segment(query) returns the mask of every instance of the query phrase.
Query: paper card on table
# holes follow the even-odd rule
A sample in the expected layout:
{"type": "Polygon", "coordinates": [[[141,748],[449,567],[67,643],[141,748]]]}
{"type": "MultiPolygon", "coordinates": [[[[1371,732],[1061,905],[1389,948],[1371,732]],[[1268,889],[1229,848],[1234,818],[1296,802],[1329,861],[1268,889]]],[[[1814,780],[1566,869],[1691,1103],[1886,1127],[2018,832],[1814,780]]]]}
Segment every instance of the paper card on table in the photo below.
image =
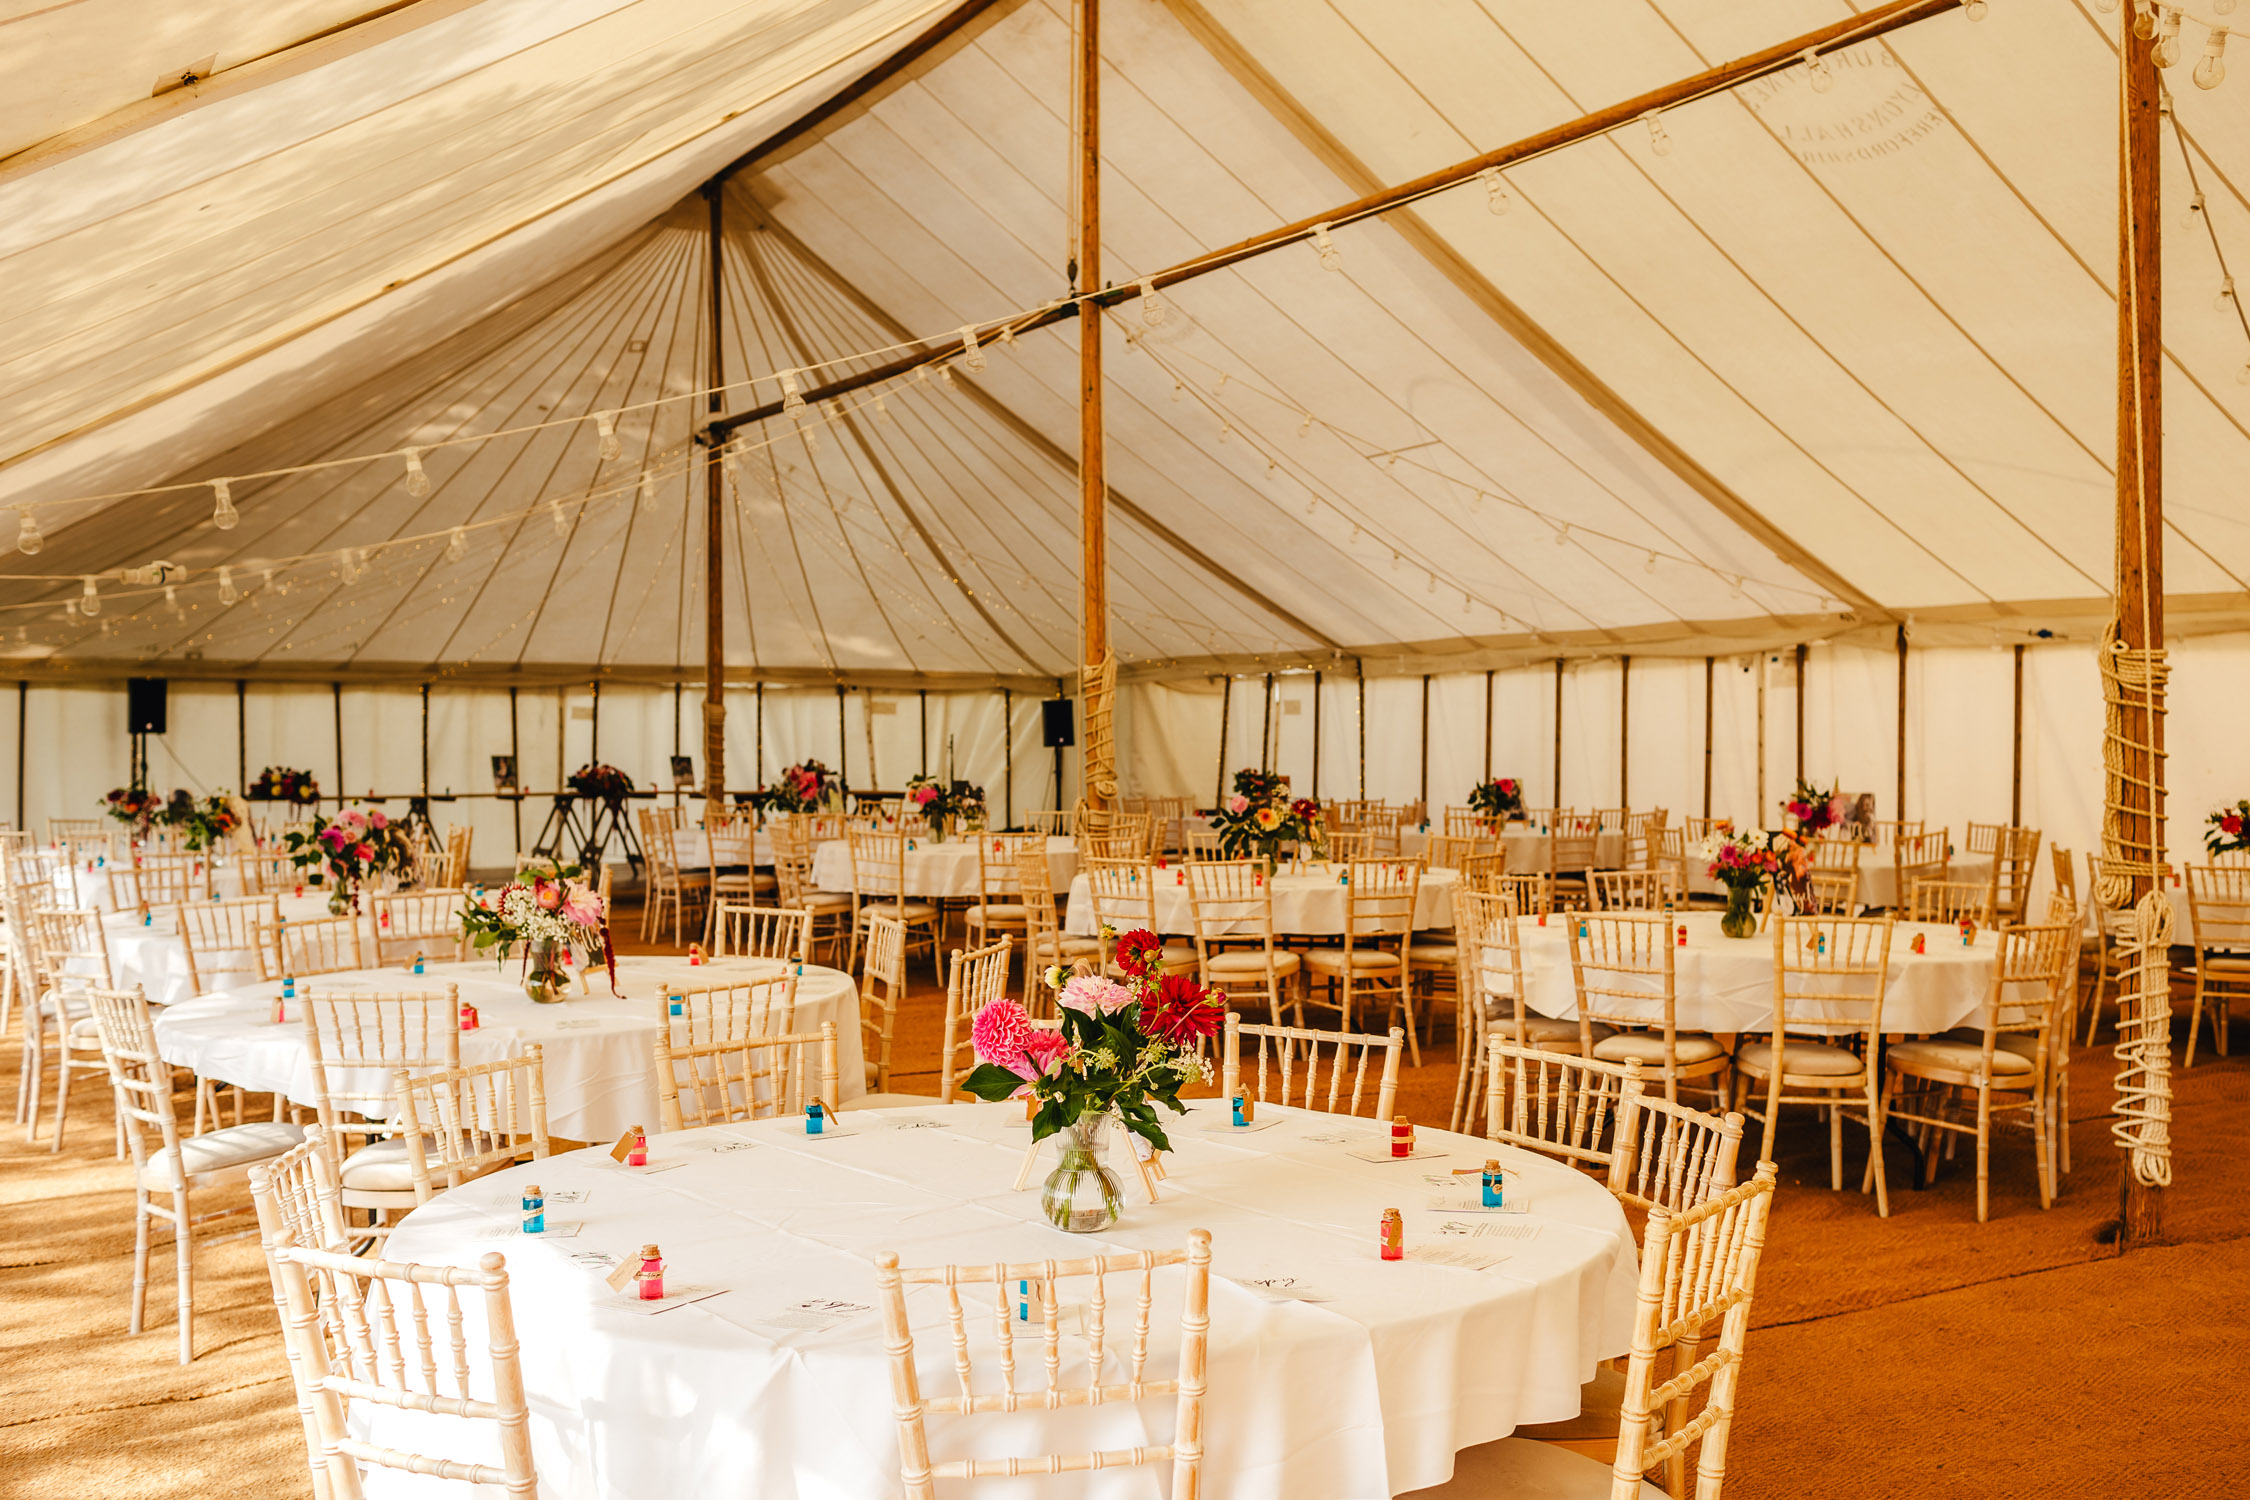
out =
{"type": "Polygon", "coordinates": [[[1450,1218],[1436,1225],[1435,1232],[1443,1235],[1527,1242],[1538,1239],[1542,1227],[1534,1222],[1512,1223],[1496,1218],[1487,1217],[1478,1219],[1450,1218]]]}
{"type": "Polygon", "coordinates": [[[550,1221],[541,1232],[535,1234],[524,1231],[520,1225],[477,1236],[479,1242],[523,1239],[550,1240],[577,1237],[584,1225],[579,1221],[550,1221]]]}
{"type": "Polygon", "coordinates": [[[1481,1194],[1468,1196],[1440,1195],[1431,1198],[1426,1206],[1432,1211],[1449,1214],[1526,1214],[1531,1210],[1528,1191],[1512,1185],[1504,1189],[1502,1206],[1488,1206],[1483,1204],[1481,1194]]]}
{"type": "Polygon", "coordinates": [[[1365,1131],[1327,1131],[1305,1135],[1302,1139],[1313,1144],[1354,1145],[1365,1143],[1374,1139],[1373,1133],[1365,1131]]]}
{"type": "Polygon", "coordinates": [[[1407,1259],[1423,1263],[1443,1265],[1474,1271],[1480,1271],[1505,1262],[1510,1258],[1506,1252],[1481,1250],[1465,1245],[1451,1244],[1435,1245],[1426,1244],[1407,1247],[1407,1259]]]}
{"type": "Polygon", "coordinates": [[[642,1315],[661,1313],[686,1304],[703,1300],[723,1294],[727,1288],[686,1286],[669,1293],[661,1299],[644,1300],[634,1296],[624,1296],[612,1304],[621,1310],[642,1315]]]}
{"type": "Polygon", "coordinates": [[[711,1153],[733,1153],[754,1149],[755,1143],[750,1141],[732,1138],[722,1137],[696,1143],[695,1149],[711,1153]]]}
{"type": "Polygon", "coordinates": [[[622,1170],[631,1175],[651,1175],[676,1169],[686,1165],[686,1161],[675,1159],[670,1160],[652,1160],[646,1166],[635,1167],[624,1165],[621,1161],[608,1170],[622,1170]]]}
{"type": "Polygon", "coordinates": [[[1270,1302],[1298,1301],[1315,1303],[1334,1300],[1332,1293],[1300,1278],[1287,1275],[1269,1275],[1231,1278],[1256,1295],[1270,1302]]]}
{"type": "Polygon", "coordinates": [[[568,1257],[571,1263],[585,1269],[595,1271],[606,1271],[619,1265],[619,1258],[607,1252],[592,1250],[571,1251],[568,1257]]]}
{"type": "Polygon", "coordinates": [[[614,1267],[604,1279],[614,1291],[623,1292],[632,1282],[639,1269],[640,1263],[637,1257],[617,1262],[614,1267]]]}
{"type": "Polygon", "coordinates": [[[890,1119],[886,1122],[889,1128],[896,1130],[938,1130],[946,1128],[943,1122],[917,1115],[912,1115],[890,1119]]]}
{"type": "Polygon", "coordinates": [[[631,1153],[636,1137],[644,1134],[637,1128],[629,1128],[621,1134],[609,1154],[618,1163],[623,1164],[631,1153]]]}
{"type": "Polygon", "coordinates": [[[824,1130],[816,1133],[806,1130],[801,1121],[785,1133],[792,1139],[802,1139],[810,1141],[822,1141],[852,1136],[858,1134],[858,1130],[842,1128],[831,1122],[824,1130]]]}
{"type": "Polygon", "coordinates": [[[1393,1156],[1388,1143],[1349,1150],[1346,1154],[1358,1159],[1379,1162],[1442,1158],[1448,1156],[1448,1152],[1417,1145],[1407,1157],[1393,1156]]]}
{"type": "Polygon", "coordinates": [[[575,1029],[599,1027],[604,1024],[602,1018],[576,1018],[559,1021],[555,1023],[558,1029],[575,1029]]]}
{"type": "Polygon", "coordinates": [[[788,1305],[774,1314],[758,1320],[752,1326],[763,1330],[827,1332],[875,1310],[871,1305],[832,1299],[806,1299],[788,1305]]]}
{"type": "Polygon", "coordinates": [[[1232,1134],[1250,1133],[1269,1128],[1282,1123],[1281,1117],[1271,1115],[1253,1119],[1249,1124],[1238,1126],[1232,1123],[1231,1112],[1207,1121],[1200,1126],[1201,1130],[1209,1133],[1232,1134]]]}
{"type": "Polygon", "coordinates": [[[549,1204],[566,1205],[584,1204],[590,1198],[590,1189],[556,1189],[547,1191],[544,1196],[549,1204]]]}

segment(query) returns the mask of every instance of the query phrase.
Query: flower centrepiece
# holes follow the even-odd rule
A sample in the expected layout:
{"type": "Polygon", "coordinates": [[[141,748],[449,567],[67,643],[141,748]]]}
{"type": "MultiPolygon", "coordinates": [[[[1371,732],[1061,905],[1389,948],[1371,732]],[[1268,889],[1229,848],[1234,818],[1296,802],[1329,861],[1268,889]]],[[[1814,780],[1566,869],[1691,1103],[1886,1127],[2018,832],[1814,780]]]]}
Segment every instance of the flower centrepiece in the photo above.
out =
{"type": "Polygon", "coordinates": [[[808,759],[781,771],[773,784],[750,794],[750,802],[762,812],[807,813],[818,811],[831,802],[841,800],[841,782],[835,773],[816,759],[808,759]]]}
{"type": "Polygon", "coordinates": [[[389,819],[380,809],[342,809],[334,819],[315,817],[307,828],[292,828],[284,836],[290,860],[300,870],[324,872],[333,888],[332,907],[347,903],[356,909],[359,886],[376,873],[405,871],[412,867],[413,841],[408,828],[389,819]]]}
{"type": "Polygon", "coordinates": [[[952,820],[974,825],[981,823],[986,814],[987,805],[984,790],[964,781],[946,781],[924,774],[910,779],[906,786],[905,802],[908,806],[919,810],[934,831],[952,820]]]}
{"type": "Polygon", "coordinates": [[[569,776],[568,785],[573,793],[598,800],[612,809],[621,807],[634,788],[632,779],[613,765],[597,762],[583,766],[569,776]]]}
{"type": "Polygon", "coordinates": [[[2250,849],[2250,799],[2244,799],[2229,807],[2223,807],[2209,815],[2205,841],[2208,854],[2215,856],[2250,849]]]}
{"type": "Polygon", "coordinates": [[[1484,818],[1496,821],[1520,818],[1525,812],[1521,781],[1517,778],[1501,777],[1485,781],[1472,788],[1468,798],[1468,806],[1484,818]]]}
{"type": "Polygon", "coordinates": [[[107,816],[128,826],[136,836],[144,835],[164,804],[155,794],[142,787],[113,788],[104,798],[104,809],[107,816]]]}
{"type": "Polygon", "coordinates": [[[295,805],[309,805],[319,801],[319,785],[310,771],[282,767],[268,766],[262,770],[244,794],[251,800],[286,802],[295,805]]]}
{"type": "Polygon", "coordinates": [[[1807,839],[1842,821],[1847,808],[1845,799],[1833,788],[1823,791],[1800,777],[1792,795],[1783,805],[1783,809],[1796,824],[1796,830],[1807,839]]]}
{"type": "Polygon", "coordinates": [[[1282,845],[1292,842],[1314,846],[1321,842],[1322,827],[1320,803],[1310,798],[1291,799],[1289,778],[1275,773],[1246,769],[1235,772],[1233,793],[1209,819],[1218,836],[1220,853],[1229,860],[1260,856],[1277,861],[1282,845]]]}
{"type": "Polygon", "coordinates": [[[515,879],[494,897],[469,896],[461,911],[462,930],[480,952],[497,947],[497,961],[504,963],[519,943],[533,949],[542,944],[603,962],[615,994],[615,956],[607,921],[608,911],[599,893],[582,879],[581,867],[539,860],[526,864],[515,879]]]}

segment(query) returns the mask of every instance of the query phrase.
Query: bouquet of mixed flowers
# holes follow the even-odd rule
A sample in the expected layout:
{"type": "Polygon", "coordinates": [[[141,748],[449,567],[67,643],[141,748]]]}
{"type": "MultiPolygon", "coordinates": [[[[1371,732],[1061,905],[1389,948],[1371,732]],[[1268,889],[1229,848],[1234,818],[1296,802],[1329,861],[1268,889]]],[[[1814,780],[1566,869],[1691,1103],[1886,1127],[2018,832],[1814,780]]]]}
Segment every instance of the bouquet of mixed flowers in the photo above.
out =
{"type": "Polygon", "coordinates": [[[377,872],[410,870],[414,854],[411,832],[378,809],[344,809],[333,819],[315,817],[307,827],[289,829],[284,836],[290,859],[299,869],[325,872],[333,889],[330,908],[340,910],[347,902],[356,908],[358,887],[377,872]]]}
{"type": "Polygon", "coordinates": [[[633,789],[633,780],[616,767],[603,763],[591,763],[578,769],[567,778],[570,790],[577,795],[594,798],[613,808],[621,806],[633,789]]]}
{"type": "Polygon", "coordinates": [[[760,789],[752,799],[761,810],[785,813],[805,813],[819,810],[840,793],[840,783],[835,773],[815,759],[809,759],[782,770],[772,786],[760,789]]]}
{"type": "Polygon", "coordinates": [[[136,835],[145,834],[151,822],[160,812],[162,804],[155,794],[142,787],[113,788],[105,797],[105,811],[108,816],[130,827],[136,835]]]}
{"type": "Polygon", "coordinates": [[[1744,834],[1716,834],[1697,847],[1697,856],[1709,861],[1707,875],[1732,889],[1756,889],[1772,881],[1782,870],[1781,856],[1775,846],[1777,837],[1762,830],[1744,834]]]}
{"type": "Polygon", "coordinates": [[[1796,823],[1798,831],[1808,838],[1843,820],[1847,804],[1834,788],[1824,792],[1800,777],[1791,798],[1783,804],[1783,809],[1796,823]]]}
{"type": "Polygon", "coordinates": [[[263,769],[245,794],[252,800],[285,802],[297,805],[308,805],[318,801],[320,795],[317,782],[310,771],[271,766],[263,769]]]}
{"type": "Polygon", "coordinates": [[[2207,852],[2214,856],[2250,848],[2250,818],[2250,798],[2210,814],[2206,836],[2207,852]]]}
{"type": "Polygon", "coordinates": [[[1033,1140],[1041,1140],[1088,1117],[1114,1113],[1126,1128],[1160,1152],[1172,1149],[1152,1104],[1160,1101],[1179,1115],[1186,1112],[1176,1096],[1185,1083],[1207,1079],[1212,1069],[1201,1045],[1219,1032],[1225,1013],[1224,996],[1183,974],[1160,975],[1161,941],[1151,932],[1138,929],[1119,938],[1113,952],[1124,983],[1096,974],[1074,974],[1058,966],[1048,971],[1044,981],[1059,994],[1061,1031],[1034,1029],[1022,1004],[1006,998],[989,1003],[973,1018],[972,1038],[979,1065],[966,1076],[964,1088],[988,1101],[1027,1096],[1039,1101],[1032,1123],[1033,1140]]]}
{"type": "Polygon", "coordinates": [[[1279,774],[1247,769],[1235,772],[1233,793],[1210,820],[1219,838],[1219,849],[1226,858],[1237,859],[1260,855],[1276,860],[1283,842],[1315,844],[1321,841],[1320,804],[1311,798],[1289,799],[1290,780],[1279,774]]]}
{"type": "Polygon", "coordinates": [[[519,943],[530,949],[546,943],[554,950],[573,950],[590,961],[598,956],[605,966],[615,993],[615,958],[602,897],[583,880],[580,866],[540,861],[526,864],[513,881],[486,903],[471,895],[461,913],[462,930],[480,952],[497,947],[499,961],[504,962],[519,943]]]}
{"type": "Polygon", "coordinates": [[[186,847],[192,851],[212,850],[224,843],[241,824],[242,820],[231,798],[221,792],[197,801],[182,792],[175,792],[166,819],[183,831],[186,847]]]}
{"type": "Polygon", "coordinates": [[[1468,798],[1469,807],[1486,818],[1499,819],[1519,817],[1523,814],[1524,800],[1519,779],[1502,777],[1486,781],[1473,788],[1468,798]]]}
{"type": "Polygon", "coordinates": [[[986,799],[983,789],[964,782],[946,782],[925,774],[910,779],[907,784],[905,801],[908,806],[919,810],[935,829],[944,820],[981,820],[986,812],[986,799]]]}

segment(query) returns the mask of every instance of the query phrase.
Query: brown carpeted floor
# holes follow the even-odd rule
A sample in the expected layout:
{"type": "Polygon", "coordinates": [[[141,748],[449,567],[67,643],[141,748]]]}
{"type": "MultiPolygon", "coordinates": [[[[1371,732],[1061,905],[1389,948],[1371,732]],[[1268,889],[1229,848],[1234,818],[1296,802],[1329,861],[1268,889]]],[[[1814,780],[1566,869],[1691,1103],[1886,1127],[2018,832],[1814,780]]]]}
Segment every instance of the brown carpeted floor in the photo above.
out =
{"type": "MultiPolygon", "coordinates": [[[[1975,1224],[1973,1176],[1966,1158],[1918,1193],[1895,1162],[1890,1220],[1856,1191],[1865,1145],[1847,1140],[1847,1192],[1829,1191],[1825,1133],[1806,1115],[1784,1121],[1781,1184],[1744,1373],[1727,1489],[1734,1500],[1806,1496],[2115,1498],[2250,1493],[2250,1447],[2231,1408],[2248,1370],[2250,1255],[2242,1205],[2250,1180],[2242,1149],[2250,1104],[2250,1027],[2236,1028],[2236,1058],[2207,1060],[2176,1082],[2174,1186],[2166,1196],[2166,1245],[2120,1258],[2103,1233],[2117,1209],[2119,1156],[2108,1144],[2109,1059],[2102,1049],[2073,1064],[2074,1168],[2054,1209],[2039,1211],[2027,1138],[2004,1134],[1995,1151],[1992,1222],[1975,1224]]],[[[58,1155],[0,1124],[0,1495],[12,1500],[310,1494],[302,1445],[255,1236],[204,1247],[197,1257],[196,1362],[177,1366],[169,1245],[160,1244],[149,1290],[150,1332],[125,1336],[132,1235],[130,1174],[110,1157],[106,1090],[88,1080],[76,1095],[66,1149],[58,1155]]],[[[1455,1077],[1450,1040],[1407,1071],[1400,1106],[1421,1124],[1445,1124],[1455,1077]]],[[[935,1058],[941,997],[922,967],[895,1044],[903,1061],[935,1058]]],[[[0,1089],[12,1090],[17,1048],[0,1044],[0,1089]]],[[[894,1088],[933,1089],[934,1075],[900,1071],[894,1088]]]]}

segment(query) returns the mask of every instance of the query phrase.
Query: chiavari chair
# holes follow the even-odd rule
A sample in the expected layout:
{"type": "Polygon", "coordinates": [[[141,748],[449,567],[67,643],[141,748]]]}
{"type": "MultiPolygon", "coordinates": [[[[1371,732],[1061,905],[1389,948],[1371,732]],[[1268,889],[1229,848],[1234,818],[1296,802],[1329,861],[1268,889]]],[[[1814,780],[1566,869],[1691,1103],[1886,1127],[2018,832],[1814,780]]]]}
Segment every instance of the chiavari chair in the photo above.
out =
{"type": "Polygon", "coordinates": [[[1955,925],[1964,920],[1972,921],[1980,927],[1992,926],[1993,915],[1990,904],[1992,889],[1988,881],[1921,880],[1912,887],[1909,902],[1909,921],[1955,925]]]}
{"type": "Polygon", "coordinates": [[[894,917],[906,929],[909,952],[926,947],[935,956],[937,941],[937,908],[931,902],[908,898],[905,877],[907,836],[900,832],[880,832],[854,829],[846,832],[852,872],[851,952],[846,967],[856,964],[856,953],[868,916],[877,912],[894,917]]]}
{"type": "Polygon", "coordinates": [[[377,1220],[370,1232],[379,1238],[389,1232],[382,1219],[391,1211],[409,1211],[416,1205],[406,1143],[399,1135],[395,1090],[397,1072],[441,1072],[460,1067],[458,987],[448,983],[441,992],[371,993],[298,989],[316,1115],[331,1146],[340,1202],[345,1209],[367,1211],[377,1220]]]}
{"type": "Polygon", "coordinates": [[[870,918],[866,943],[862,946],[859,1009],[866,1097],[860,1101],[863,1108],[888,1108],[893,1037],[898,1010],[907,993],[904,926],[895,919],[878,914],[870,918]]]}
{"type": "Polygon", "coordinates": [[[1371,1118],[1388,1122],[1393,1116],[1404,1033],[1395,1025],[1384,1035],[1243,1023],[1237,1013],[1228,1011],[1224,1025],[1221,1095],[1226,1099],[1243,1092],[1261,1104],[1269,1102],[1323,1112],[1358,1115],[1364,1100],[1372,1105],[1371,1118]],[[1254,1088],[1245,1077],[1241,1043],[1245,1035],[1256,1042],[1254,1088]],[[1370,1069],[1379,1051],[1382,1059],[1375,1076],[1373,1099],[1366,1100],[1370,1069]]]}
{"type": "Polygon", "coordinates": [[[669,1131],[802,1113],[809,1102],[817,1097],[832,1113],[839,1093],[837,1026],[826,1021],[816,1031],[748,1035],[676,1047],[661,1034],[653,1045],[662,1129],[669,1131]]]}
{"type": "Polygon", "coordinates": [[[459,916],[468,899],[466,890],[441,888],[377,894],[371,900],[376,967],[410,961],[419,954],[431,961],[460,961],[467,956],[467,938],[459,916]]]}
{"type": "MultiPolygon", "coordinates": [[[[1461,1038],[1452,1129],[1473,1131],[1482,1102],[1487,1039],[1498,1036],[1515,1046],[1574,1053],[1583,1046],[1579,1023],[1532,1013],[1527,1004],[1520,925],[1522,918],[1510,894],[1505,893],[1455,893],[1455,929],[1459,960],[1457,987],[1463,997],[1457,1035],[1461,1038]]],[[[1598,1039],[1612,1035],[1611,1027],[1594,1027],[1598,1039]]]]}
{"type": "MultiPolygon", "coordinates": [[[[1252,997],[1263,1003],[1269,1022],[1281,1022],[1285,987],[1295,1000],[1302,979],[1301,956],[1277,945],[1273,926],[1272,891],[1261,860],[1200,861],[1186,866],[1183,872],[1191,902],[1199,981],[1207,988],[1221,991],[1231,1005],[1252,997]]],[[[1299,999],[1294,1016],[1302,1023],[1302,1005],[1299,999]]]]}
{"type": "Polygon", "coordinates": [[[368,967],[362,951],[363,921],[350,915],[279,922],[274,933],[275,975],[303,979],[324,974],[352,971],[368,967]]]}
{"type": "Polygon", "coordinates": [[[809,913],[807,952],[814,955],[824,950],[843,963],[847,943],[845,932],[853,905],[851,894],[818,890],[812,880],[813,849],[808,820],[799,814],[769,824],[778,900],[782,907],[809,913]]]}
{"type": "Polygon", "coordinates": [[[676,831],[666,815],[671,810],[661,809],[640,811],[643,823],[647,870],[642,939],[649,942],[661,931],[667,910],[671,916],[673,945],[684,944],[688,909],[706,906],[712,891],[712,869],[689,870],[682,867],[677,850],[676,831]]]}
{"type": "Polygon", "coordinates": [[[1593,910],[1601,911],[1668,912],[1686,905],[1684,888],[1669,870],[1627,869],[1615,871],[1592,871],[1589,877],[1593,910]]]}
{"type": "MultiPolygon", "coordinates": [[[[1184,1500],[1197,1496],[1201,1477],[1209,1310],[1210,1235],[1192,1228],[1182,1251],[1135,1250],[1074,1260],[901,1268],[896,1252],[880,1251],[875,1260],[899,1438],[905,1500],[936,1500],[935,1480],[1000,1475],[1053,1475],[1128,1466],[1156,1466],[1170,1469],[1169,1493],[1184,1500]],[[926,1420],[932,1414],[960,1419],[951,1430],[959,1431],[972,1416],[1133,1402],[1173,1397],[1174,1417],[1172,1441],[1098,1453],[1024,1454],[1013,1444],[1007,1457],[932,1462],[926,1420]],[[910,1286],[943,1287],[959,1394],[923,1396],[905,1290],[910,1286]],[[1157,1270],[1179,1266],[1183,1285],[1180,1345],[1175,1374],[1169,1379],[1149,1379],[1149,1336],[1157,1270]],[[1084,1324],[1090,1356],[1083,1384],[1065,1383],[1060,1338],[1063,1302],[1057,1284],[1067,1278],[1086,1278],[1084,1324]],[[977,1391],[963,1287],[990,1287],[992,1336],[998,1345],[999,1389],[977,1391]],[[1041,1308],[1038,1342],[1046,1374],[1044,1389],[1018,1391],[1013,1293],[1041,1308]],[[1104,1342],[1112,1276],[1134,1278],[1130,1354],[1104,1342]]],[[[981,1319],[983,1294],[971,1292],[981,1319]]],[[[1020,1429],[1024,1417],[1008,1417],[1020,1429]]]]}
{"type": "Polygon", "coordinates": [[[985,832],[974,835],[979,860],[979,883],[975,903],[962,914],[972,942],[987,943],[1002,933],[1012,935],[1020,943],[1026,942],[1030,915],[1022,890],[1019,856],[1024,849],[1036,849],[1042,858],[1046,858],[1046,836],[985,832]]]}
{"type": "Polygon", "coordinates": [[[394,1075],[394,1090],[399,1103],[400,1138],[405,1141],[412,1188],[418,1204],[473,1179],[530,1160],[543,1160],[549,1153],[542,1047],[531,1042],[520,1056],[419,1075],[400,1070],[394,1075]]]}
{"type": "Polygon", "coordinates": [[[1950,830],[1941,829],[1936,831],[1901,835],[1894,844],[1894,903],[1903,906],[1910,906],[1915,886],[1923,880],[1945,880],[1950,860],[1950,830]]]}
{"type": "Polygon", "coordinates": [[[2184,872],[2193,948],[2194,997],[2183,1067],[2192,1067],[2207,1002],[2210,1008],[2212,1038],[2219,1056],[2228,1056],[2229,1002],[2236,997],[2250,999],[2250,865],[2188,865],[2184,872]]]}
{"type": "Polygon", "coordinates": [[[987,1004],[1004,996],[1010,970],[1012,936],[1003,933],[996,942],[973,950],[953,952],[946,996],[941,1046],[939,1100],[951,1104],[960,1081],[974,1065],[972,1027],[975,1017],[987,1004]]]}
{"type": "MultiPolygon", "coordinates": [[[[1113,954],[1116,939],[1132,931],[1144,930],[1161,935],[1156,913],[1155,883],[1159,872],[1142,860],[1113,860],[1089,858],[1081,863],[1094,911],[1094,926],[1101,935],[1101,955],[1105,971],[1118,976],[1113,954]]],[[[1192,972],[1198,965],[1197,953],[1193,945],[1164,941],[1157,964],[1161,974],[1192,972]]]]}
{"type": "Polygon", "coordinates": [[[1676,1102],[1680,1083],[1705,1080],[1713,1090],[1721,1090],[1732,1059],[1713,1036],[1677,1028],[1675,953],[1672,919],[1662,914],[1594,913],[1565,914],[1584,1054],[1608,1062],[1638,1061],[1662,1079],[1665,1098],[1676,1102]],[[1599,1039],[1593,1034],[1596,1023],[1616,1028],[1614,1035],[1599,1039]]]}
{"type": "Polygon", "coordinates": [[[1610,1062],[1581,1055],[1512,1044],[1496,1033],[1486,1040],[1485,1137],[1490,1140],[1607,1174],[1614,1159],[1619,1108],[1627,1081],[1642,1081],[1639,1061],[1610,1062]]]}
{"type": "Polygon", "coordinates": [[[1302,957],[1309,981],[1326,984],[1330,997],[1321,1003],[1339,1011],[1339,1030],[1352,1031],[1355,1017],[1365,1005],[1383,1005],[1387,1025],[1395,1023],[1403,1012],[1408,1043],[1417,1067],[1420,1061],[1406,955],[1416,915],[1422,870],[1418,860],[1353,860],[1346,869],[1346,918],[1340,946],[1311,948],[1302,957]]]}
{"type": "Polygon", "coordinates": [[[1018,846],[1017,891],[1026,910],[1025,950],[1027,1009],[1037,1016],[1051,1006],[1045,987],[1031,982],[1030,976],[1086,958],[1100,959],[1104,950],[1100,939],[1063,933],[1055,897],[1052,868],[1043,836],[1018,846]]]}
{"type": "Polygon", "coordinates": [[[767,958],[798,964],[810,961],[812,912],[781,907],[754,905],[750,898],[739,895],[722,895],[714,898],[710,956],[767,958]]]}
{"type": "Polygon", "coordinates": [[[1806,875],[1800,902],[1801,915],[1856,916],[1859,911],[1859,888],[1861,873],[1858,869],[1824,869],[1814,868],[1806,875]]]}

